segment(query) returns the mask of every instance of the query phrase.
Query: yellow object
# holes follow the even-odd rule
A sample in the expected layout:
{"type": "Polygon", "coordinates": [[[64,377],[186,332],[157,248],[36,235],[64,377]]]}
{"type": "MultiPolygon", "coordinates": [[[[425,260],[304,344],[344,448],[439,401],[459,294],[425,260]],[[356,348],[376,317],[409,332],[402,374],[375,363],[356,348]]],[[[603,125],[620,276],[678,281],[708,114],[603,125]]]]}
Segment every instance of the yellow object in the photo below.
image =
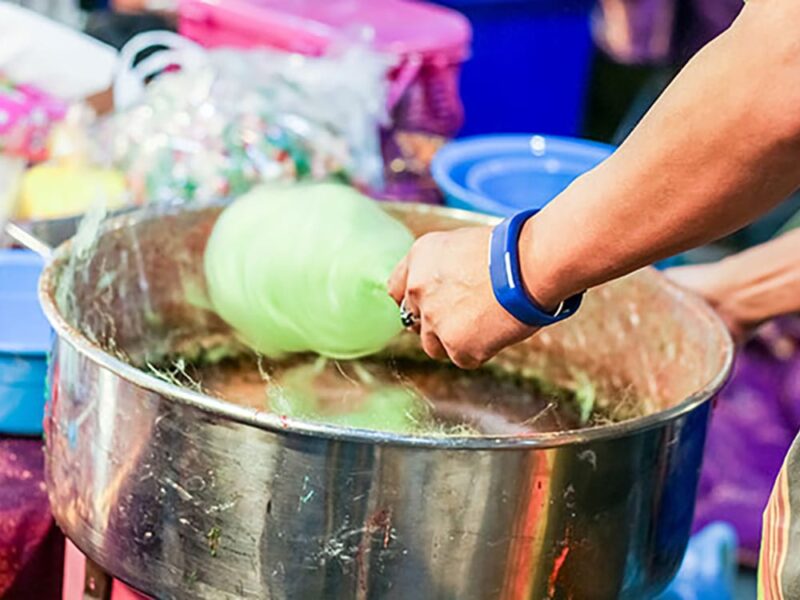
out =
{"type": "Polygon", "coordinates": [[[18,219],[60,218],[82,214],[99,202],[103,202],[107,208],[117,208],[123,205],[126,199],[126,184],[124,176],[119,171],[62,164],[44,164],[33,167],[26,172],[22,179],[18,207],[18,219]]]}

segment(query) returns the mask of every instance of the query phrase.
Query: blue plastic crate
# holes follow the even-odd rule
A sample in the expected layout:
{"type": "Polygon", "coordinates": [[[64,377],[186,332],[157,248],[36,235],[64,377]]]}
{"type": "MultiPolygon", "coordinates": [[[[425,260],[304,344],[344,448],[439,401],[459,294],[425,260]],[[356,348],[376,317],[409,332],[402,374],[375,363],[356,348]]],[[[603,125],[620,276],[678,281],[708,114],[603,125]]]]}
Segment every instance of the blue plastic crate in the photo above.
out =
{"type": "Polygon", "coordinates": [[[0,250],[0,434],[25,435],[41,435],[44,411],[47,365],[47,354],[51,344],[52,333],[39,305],[37,293],[38,279],[43,267],[42,259],[31,252],[20,250],[0,250]]]}

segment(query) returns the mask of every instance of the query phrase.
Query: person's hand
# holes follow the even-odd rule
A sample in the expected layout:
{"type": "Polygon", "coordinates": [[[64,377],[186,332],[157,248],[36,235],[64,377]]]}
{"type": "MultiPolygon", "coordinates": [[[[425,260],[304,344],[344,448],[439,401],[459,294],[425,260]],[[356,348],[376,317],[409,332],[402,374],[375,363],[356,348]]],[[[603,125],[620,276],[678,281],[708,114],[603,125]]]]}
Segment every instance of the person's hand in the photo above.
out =
{"type": "Polygon", "coordinates": [[[389,293],[399,304],[403,301],[406,309],[416,316],[423,349],[432,359],[448,358],[460,368],[476,368],[506,347],[525,339],[534,333],[535,329],[522,324],[509,314],[495,299],[490,280],[488,262],[491,227],[476,227],[428,234],[417,240],[408,254],[397,266],[389,281],[389,293]]]}
{"type": "Polygon", "coordinates": [[[665,273],[669,278],[680,286],[699,295],[711,305],[726,325],[736,343],[741,344],[745,342],[757,324],[750,321],[736,302],[733,291],[736,285],[734,274],[721,263],[709,263],[668,269],[665,273]]]}
{"type": "Polygon", "coordinates": [[[800,252],[800,229],[783,234],[764,243],[726,258],[716,263],[671,269],[666,274],[680,285],[698,293],[707,300],[723,319],[737,342],[742,343],[762,324],[777,317],[800,312],[800,262],[796,259],[800,252]]]}

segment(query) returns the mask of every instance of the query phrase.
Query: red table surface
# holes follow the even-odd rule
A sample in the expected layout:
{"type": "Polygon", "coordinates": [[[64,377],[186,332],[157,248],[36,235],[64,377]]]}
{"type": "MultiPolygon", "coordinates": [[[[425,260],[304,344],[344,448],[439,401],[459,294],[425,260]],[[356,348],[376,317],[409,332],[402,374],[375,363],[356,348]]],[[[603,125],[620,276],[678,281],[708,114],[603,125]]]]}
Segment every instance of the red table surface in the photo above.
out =
{"type": "Polygon", "coordinates": [[[44,481],[44,461],[42,440],[36,439],[0,437],[0,599],[5,600],[58,600],[61,596],[64,541],[52,518],[44,481]]]}

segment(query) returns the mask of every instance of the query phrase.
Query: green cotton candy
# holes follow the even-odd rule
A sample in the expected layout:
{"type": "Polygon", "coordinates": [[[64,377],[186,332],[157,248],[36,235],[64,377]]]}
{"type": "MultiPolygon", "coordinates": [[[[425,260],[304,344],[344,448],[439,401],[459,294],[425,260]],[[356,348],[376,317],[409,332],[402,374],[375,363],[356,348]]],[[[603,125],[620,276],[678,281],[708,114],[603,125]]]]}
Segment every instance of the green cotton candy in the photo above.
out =
{"type": "Polygon", "coordinates": [[[331,183],[255,188],[224,210],[214,227],[205,252],[205,272],[211,304],[218,315],[234,328],[245,343],[269,357],[278,357],[289,353],[310,352],[337,359],[357,358],[380,351],[402,329],[397,306],[387,293],[386,283],[395,265],[407,253],[413,242],[413,236],[406,227],[383,211],[378,204],[348,186],[331,183]]]}
{"type": "Polygon", "coordinates": [[[334,401],[325,398],[325,393],[320,391],[317,380],[322,374],[316,365],[303,365],[285,373],[278,384],[269,388],[268,394],[271,410],[281,416],[345,427],[395,433],[413,433],[429,418],[425,402],[412,390],[399,385],[377,384],[363,384],[348,391],[337,388],[334,401]]]}

